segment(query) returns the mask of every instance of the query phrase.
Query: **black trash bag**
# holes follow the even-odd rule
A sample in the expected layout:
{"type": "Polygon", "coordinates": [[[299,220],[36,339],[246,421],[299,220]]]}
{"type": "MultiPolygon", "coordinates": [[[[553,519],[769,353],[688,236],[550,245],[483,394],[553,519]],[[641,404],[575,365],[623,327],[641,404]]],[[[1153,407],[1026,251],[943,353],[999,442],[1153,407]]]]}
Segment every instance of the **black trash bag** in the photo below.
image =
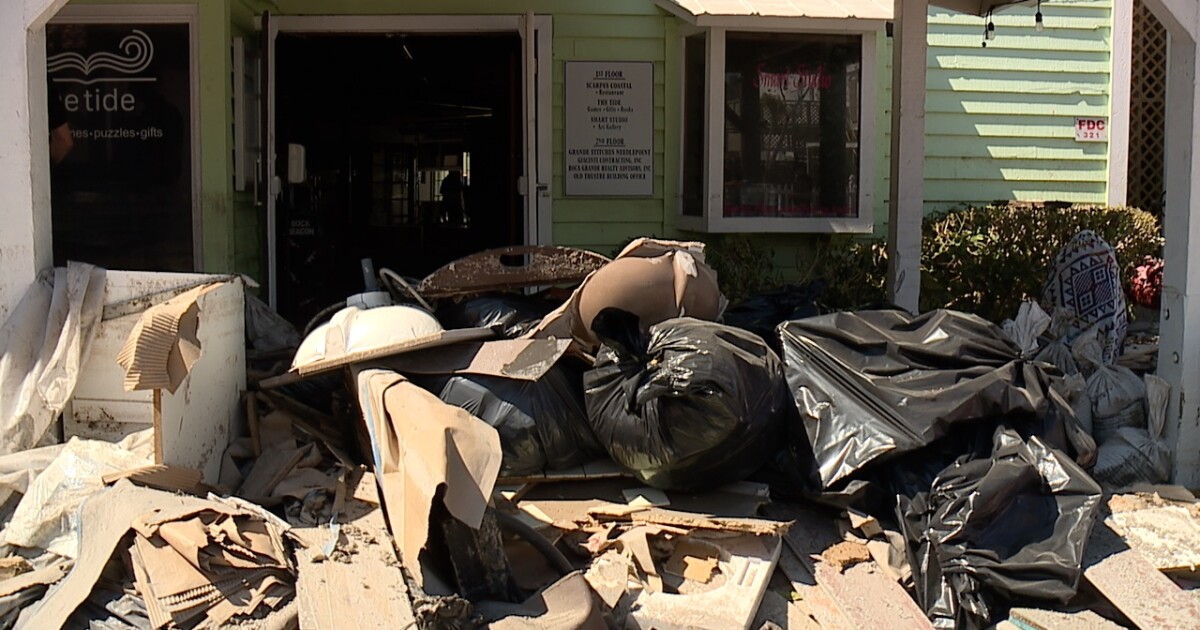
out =
{"type": "Polygon", "coordinates": [[[779,358],[760,338],[749,332],[721,324],[689,318],[669,319],[651,327],[643,339],[636,315],[610,308],[602,310],[593,321],[593,331],[604,344],[593,368],[585,374],[585,398],[590,425],[615,462],[649,486],[667,489],[695,490],[741,480],[768,462],[783,435],[785,415],[791,403],[779,358]]]}
{"type": "Polygon", "coordinates": [[[765,340],[771,348],[778,353],[783,352],[776,329],[779,324],[786,321],[811,317],[822,314],[816,300],[826,285],[822,282],[815,282],[807,285],[788,285],[772,291],[751,296],[726,309],[723,318],[725,324],[753,332],[765,340]]]}
{"type": "Polygon", "coordinates": [[[533,328],[547,314],[560,304],[541,297],[509,293],[492,293],[465,299],[461,301],[444,300],[438,303],[435,315],[441,324],[447,329],[473,328],[478,327],[497,329],[504,338],[511,339],[518,338],[533,328]]]}
{"type": "Polygon", "coordinates": [[[937,627],[972,630],[991,626],[994,606],[1016,600],[1053,600],[1063,604],[1076,594],[1085,546],[1094,523],[1101,496],[1100,486],[1067,455],[1050,447],[1036,437],[1026,441],[1011,430],[996,429],[990,455],[966,454],[940,473],[926,492],[899,498],[896,511],[907,546],[917,600],[937,627]]]}
{"type": "Polygon", "coordinates": [[[438,396],[444,402],[462,408],[496,428],[499,434],[503,457],[501,476],[517,476],[537,473],[546,468],[559,469],[580,465],[606,454],[596,439],[588,423],[583,401],[582,378],[583,368],[576,360],[566,357],[561,359],[536,381],[470,374],[432,377],[413,376],[412,381],[438,396]]]}
{"type": "Polygon", "coordinates": [[[1087,466],[1095,459],[1096,444],[1080,426],[1069,403],[1050,387],[1056,377],[1048,365],[1020,360],[1019,351],[999,327],[976,316],[947,310],[932,311],[916,318],[900,310],[830,314],[780,325],[789,388],[802,418],[825,491],[841,491],[851,479],[865,479],[875,470],[954,434],[966,444],[989,438],[996,426],[1008,426],[1024,437],[1037,436],[1087,466]]]}

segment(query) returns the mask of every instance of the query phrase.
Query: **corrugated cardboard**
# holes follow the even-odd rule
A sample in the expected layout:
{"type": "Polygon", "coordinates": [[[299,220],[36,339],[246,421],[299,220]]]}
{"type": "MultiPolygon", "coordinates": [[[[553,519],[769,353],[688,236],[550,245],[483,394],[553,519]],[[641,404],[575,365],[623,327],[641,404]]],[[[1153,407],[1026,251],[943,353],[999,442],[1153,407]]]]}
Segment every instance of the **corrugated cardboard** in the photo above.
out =
{"type": "Polygon", "coordinates": [[[428,541],[431,504],[440,486],[445,486],[444,504],[452,516],[473,528],[480,526],[499,471],[502,456],[498,434],[494,428],[463,410],[446,404],[433,395],[406,381],[403,376],[387,370],[365,369],[355,373],[361,407],[372,442],[376,476],[391,528],[398,543],[403,561],[419,584],[425,584],[419,553],[428,541]]]}
{"type": "Polygon", "coordinates": [[[129,530],[132,521],[140,515],[158,509],[199,508],[208,502],[202,500],[134,486],[126,480],[121,480],[109,490],[89,498],[81,508],[81,552],[74,567],[58,587],[39,603],[21,616],[21,627],[43,630],[57,630],[63,626],[69,616],[88,596],[119,542],[129,530]]]}
{"type": "Polygon", "coordinates": [[[218,287],[221,283],[211,283],[190,290],[145,311],[138,320],[117,357],[117,361],[126,371],[124,386],[126,391],[161,389],[174,393],[201,354],[198,332],[200,311],[198,301],[200,297],[218,287]]]}

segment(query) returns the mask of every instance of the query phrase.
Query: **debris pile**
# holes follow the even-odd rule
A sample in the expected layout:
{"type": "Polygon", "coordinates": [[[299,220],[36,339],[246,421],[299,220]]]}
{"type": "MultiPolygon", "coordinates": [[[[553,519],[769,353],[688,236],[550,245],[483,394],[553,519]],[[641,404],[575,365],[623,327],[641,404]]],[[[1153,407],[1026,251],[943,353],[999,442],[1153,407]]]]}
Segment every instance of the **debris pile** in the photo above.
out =
{"type": "Polygon", "coordinates": [[[913,315],[896,310],[820,313],[819,286],[784,288],[728,308],[701,243],[638,239],[613,259],[566,248],[503,248],[457,260],[420,281],[368,266],[367,290],[325,311],[300,332],[248,294],[242,277],[109,272],[76,265],[40,283],[0,333],[0,351],[20,360],[2,364],[4,453],[0,454],[0,628],[578,628],[743,629],[1195,627],[1200,504],[1186,489],[1166,485],[1172,455],[1163,437],[1170,386],[1125,360],[1125,303],[1110,294],[1114,260],[1101,239],[1085,232],[1058,257],[1041,304],[1029,302],[1003,327],[952,310],[913,315]]]}

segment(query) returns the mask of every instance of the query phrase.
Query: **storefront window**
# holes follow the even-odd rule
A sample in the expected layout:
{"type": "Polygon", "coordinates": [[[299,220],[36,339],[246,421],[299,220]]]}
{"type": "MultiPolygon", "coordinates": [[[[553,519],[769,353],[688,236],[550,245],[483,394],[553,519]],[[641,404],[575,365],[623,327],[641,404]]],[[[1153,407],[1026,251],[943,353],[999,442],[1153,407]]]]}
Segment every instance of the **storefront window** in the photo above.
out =
{"type": "Polygon", "coordinates": [[[59,266],[69,260],[81,260],[118,270],[193,271],[194,162],[192,95],[191,28],[188,23],[122,23],[71,22],[65,18],[46,27],[47,79],[51,126],[65,130],[73,141],[62,154],[52,156],[51,173],[54,260],[59,266]]]}
{"type": "MultiPolygon", "coordinates": [[[[727,34],[723,104],[724,128],[723,213],[725,217],[858,217],[860,89],[862,49],[861,36],[732,32],[727,34]]],[[[685,101],[685,127],[687,138],[704,137],[687,124],[688,103],[693,83],[689,40],[685,101]]],[[[684,189],[696,188],[688,177],[687,144],[685,139],[684,189]]],[[[685,191],[683,213],[688,214],[688,197],[685,191]]]]}

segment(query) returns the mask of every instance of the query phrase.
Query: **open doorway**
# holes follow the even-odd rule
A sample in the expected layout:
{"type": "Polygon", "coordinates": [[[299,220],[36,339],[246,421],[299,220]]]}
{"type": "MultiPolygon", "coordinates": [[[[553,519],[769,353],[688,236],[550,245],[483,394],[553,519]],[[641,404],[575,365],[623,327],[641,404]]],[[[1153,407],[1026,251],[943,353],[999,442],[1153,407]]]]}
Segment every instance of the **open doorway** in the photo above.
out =
{"type": "Polygon", "coordinates": [[[279,311],[299,321],[329,304],[363,290],[358,260],[368,258],[403,275],[419,277],[454,259],[479,250],[523,243],[523,204],[518,185],[523,163],[522,106],[522,44],[516,32],[463,35],[341,34],[281,33],[275,43],[276,152],[282,188],[278,201],[279,311]]]}

